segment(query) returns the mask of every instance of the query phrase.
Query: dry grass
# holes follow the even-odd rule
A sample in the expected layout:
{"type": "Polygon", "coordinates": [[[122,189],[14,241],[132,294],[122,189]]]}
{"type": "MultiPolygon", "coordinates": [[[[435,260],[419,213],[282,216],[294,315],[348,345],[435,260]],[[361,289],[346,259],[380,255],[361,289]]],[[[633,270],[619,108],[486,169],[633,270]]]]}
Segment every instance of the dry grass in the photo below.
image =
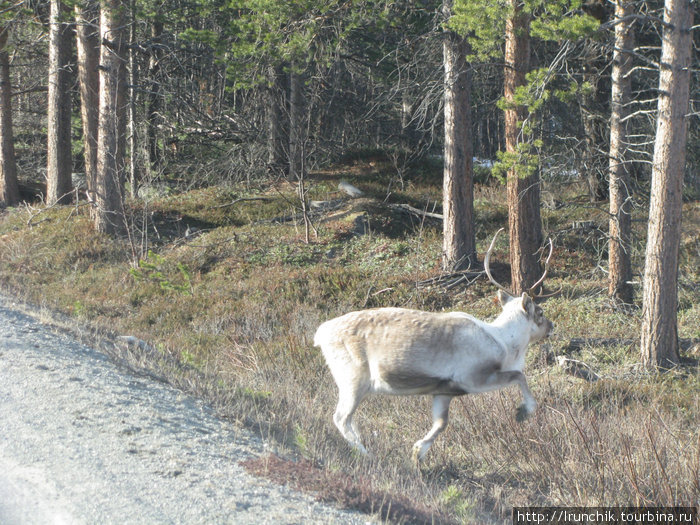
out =
{"type": "Polygon", "coordinates": [[[291,486],[295,489],[315,494],[318,499],[346,508],[354,509],[376,516],[383,521],[409,524],[444,523],[455,522],[450,516],[433,510],[423,504],[403,495],[375,488],[372,481],[364,478],[355,479],[347,473],[320,468],[306,459],[295,461],[283,459],[276,455],[271,454],[265,457],[249,459],[241,462],[248,472],[270,479],[277,483],[291,486]]]}
{"type": "MultiPolygon", "coordinates": [[[[94,234],[84,208],[52,208],[32,218],[24,208],[0,213],[0,285],[33,303],[63,312],[76,322],[150,341],[149,349],[119,346],[117,357],[207,399],[224,416],[252,427],[279,449],[279,455],[248,463],[247,468],[315,492],[320,498],[377,513],[384,519],[405,522],[509,523],[513,505],[698,505],[700,494],[700,378],[697,346],[688,350],[689,365],[663,375],[649,374],[639,369],[636,341],[641,315],[638,308],[619,310],[605,297],[605,213],[579,204],[542,212],[546,225],[557,245],[550,285],[563,287],[562,295],[546,303],[545,310],[558,327],[549,348],[559,354],[572,338],[620,339],[620,344],[585,345],[573,357],[588,364],[603,379],[592,384],[568,375],[545,358],[544,349],[532,348],[527,372],[540,407],[535,417],[519,425],[513,416],[519,400],[516,390],[460,398],[453,403],[450,426],[438,440],[419,471],[410,463],[410,447],[431,425],[427,398],[373,398],[361,406],[357,419],[372,458],[360,458],[351,452],[331,422],[337,392],[320,354],[312,345],[313,332],[320,321],[355,308],[394,305],[431,309],[462,309],[486,318],[498,312],[492,288],[484,279],[460,290],[418,289],[414,283],[439,272],[440,233],[433,224],[409,221],[377,206],[368,236],[351,236],[352,225],[341,219],[322,224],[318,238],[306,246],[301,225],[264,222],[291,210],[292,188],[258,189],[269,199],[216,207],[248,194],[234,189],[199,190],[151,203],[148,215],[137,209],[135,215],[155,218],[146,230],[154,255],[135,273],[130,243],[110,240],[94,234]],[[581,234],[568,230],[572,221],[593,218],[601,229],[581,234]],[[183,238],[187,225],[201,229],[196,236],[183,238]]],[[[700,339],[700,204],[685,205],[681,257],[679,329],[681,337],[700,339]]],[[[333,198],[337,179],[348,179],[383,198],[385,175],[360,164],[318,175],[311,198],[333,198]]],[[[479,252],[504,221],[506,211],[502,188],[476,188],[479,252]]],[[[398,198],[422,209],[439,193],[434,177],[422,176],[406,183],[398,198]]],[[[497,247],[494,268],[506,281],[506,244],[497,247]]],[[[636,210],[637,239],[644,237],[643,210],[636,210]]],[[[641,272],[641,243],[634,250],[636,273],[641,272]]]]}

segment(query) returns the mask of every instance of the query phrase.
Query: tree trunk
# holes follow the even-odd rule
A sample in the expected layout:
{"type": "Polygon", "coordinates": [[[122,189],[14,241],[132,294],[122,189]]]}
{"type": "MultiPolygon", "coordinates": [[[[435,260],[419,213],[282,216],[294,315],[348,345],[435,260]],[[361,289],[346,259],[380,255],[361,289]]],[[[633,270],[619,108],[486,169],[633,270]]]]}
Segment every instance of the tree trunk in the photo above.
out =
{"type": "Polygon", "coordinates": [[[677,324],[677,292],[678,258],[681,228],[682,187],[685,168],[688,117],[693,15],[689,0],[666,0],[665,5],[660,69],[657,126],[652,169],[651,192],[643,294],[643,313],[641,343],[642,362],[648,367],[666,367],[679,363],[677,324]]]}
{"type": "Polygon", "coordinates": [[[591,203],[601,202],[607,199],[608,195],[604,177],[605,161],[598,152],[605,140],[602,128],[604,124],[603,109],[599,99],[601,95],[602,75],[601,71],[607,67],[607,60],[602,56],[598,46],[591,42],[585,52],[583,68],[583,82],[591,84],[592,90],[583,94],[581,107],[582,120],[585,142],[585,149],[583,153],[583,171],[589,191],[589,199],[591,203]]]}
{"type": "Polygon", "coordinates": [[[95,224],[98,231],[110,234],[116,234],[124,231],[123,200],[124,170],[126,75],[125,39],[125,6],[121,0],[102,0],[100,18],[101,47],[100,52],[100,83],[96,199],[97,209],[95,224]]]}
{"type": "Polygon", "coordinates": [[[67,9],[60,0],[50,0],[49,54],[48,105],[47,130],[47,204],[70,202],[72,189],[71,128],[71,68],[70,64],[71,56],[72,28],[66,21],[67,9]]]}
{"type": "Polygon", "coordinates": [[[19,201],[19,191],[17,177],[12,118],[11,95],[10,63],[8,53],[4,50],[9,34],[9,28],[0,25],[0,205],[11,206],[16,205],[19,201]]]}
{"type": "MultiPolygon", "coordinates": [[[[605,140],[604,128],[605,124],[603,115],[607,113],[605,107],[608,91],[603,85],[605,77],[602,72],[608,65],[606,58],[599,45],[595,39],[588,39],[583,58],[583,81],[588,83],[594,88],[589,92],[583,94],[581,108],[586,147],[583,153],[583,162],[584,168],[582,172],[587,182],[589,191],[589,199],[592,203],[604,201],[609,197],[608,188],[605,183],[605,174],[607,159],[602,159],[599,153],[605,140]]],[[[607,0],[592,0],[584,3],[581,7],[583,11],[595,18],[602,24],[608,21],[609,15],[606,6],[607,0]]]]}
{"type": "MultiPolygon", "coordinates": [[[[446,31],[443,38],[444,82],[444,162],[443,185],[443,270],[448,271],[456,271],[468,268],[476,259],[475,237],[473,215],[473,194],[471,105],[470,94],[471,80],[467,62],[468,46],[466,39],[455,34],[450,31],[446,31]]],[[[452,0],[444,0],[442,9],[445,21],[451,16],[452,0]]]]}
{"type": "MultiPolygon", "coordinates": [[[[542,235],[540,213],[540,196],[539,177],[537,173],[524,177],[519,174],[518,169],[514,167],[507,173],[507,193],[509,217],[509,232],[511,275],[511,289],[516,295],[528,290],[540,277],[540,268],[537,256],[537,252],[542,242],[542,235]]],[[[511,0],[513,11],[512,17],[506,21],[506,31],[504,85],[505,98],[508,108],[505,112],[505,131],[506,151],[513,154],[517,153],[519,144],[524,140],[522,136],[522,123],[527,115],[526,108],[513,106],[516,88],[525,84],[530,60],[529,14],[525,13],[519,0],[511,0]]]]}
{"type": "MultiPolygon", "coordinates": [[[[136,135],[137,131],[136,120],[136,90],[138,82],[135,49],[129,48],[129,64],[128,73],[129,77],[128,104],[129,155],[129,191],[132,198],[136,197],[140,180],[139,166],[137,160],[137,144],[136,135]]],[[[135,0],[130,0],[129,5],[130,14],[129,35],[129,42],[136,42],[136,11],[135,0]]]]}
{"type": "Polygon", "coordinates": [[[292,70],[290,74],[289,103],[289,149],[288,153],[289,157],[289,180],[297,180],[304,177],[301,171],[303,167],[302,157],[303,153],[303,142],[304,128],[303,107],[304,103],[303,92],[303,83],[299,73],[295,72],[292,65],[292,70]]]}
{"type": "Polygon", "coordinates": [[[615,15],[617,22],[615,29],[615,43],[613,56],[610,129],[609,163],[610,209],[609,234],[609,294],[612,299],[622,304],[632,304],[633,292],[631,284],[631,260],[630,256],[631,222],[631,204],[629,162],[626,155],[628,143],[627,123],[625,119],[629,113],[629,106],[631,99],[631,82],[632,54],[635,38],[631,20],[627,21],[629,16],[633,13],[633,3],[627,0],[617,0],[615,7],[615,15]]]}
{"type": "Polygon", "coordinates": [[[97,145],[99,98],[99,75],[98,70],[100,49],[99,44],[99,16],[97,3],[93,0],[85,0],[80,4],[75,6],[77,42],[78,72],[81,100],[81,115],[83,135],[83,150],[88,200],[95,202],[96,173],[97,169],[97,145]]]}
{"type": "Polygon", "coordinates": [[[161,102],[161,86],[158,76],[160,69],[160,62],[162,55],[162,50],[160,45],[163,29],[163,24],[161,20],[156,19],[151,22],[151,45],[149,57],[148,74],[148,100],[146,112],[148,149],[149,159],[150,178],[157,174],[160,168],[162,157],[161,150],[158,143],[158,121],[161,102]]]}
{"type": "Polygon", "coordinates": [[[286,161],[286,152],[288,141],[288,135],[284,127],[285,117],[286,85],[285,81],[286,77],[281,67],[270,67],[270,86],[267,91],[268,101],[267,113],[268,149],[268,171],[273,174],[286,174],[288,164],[286,161]]]}

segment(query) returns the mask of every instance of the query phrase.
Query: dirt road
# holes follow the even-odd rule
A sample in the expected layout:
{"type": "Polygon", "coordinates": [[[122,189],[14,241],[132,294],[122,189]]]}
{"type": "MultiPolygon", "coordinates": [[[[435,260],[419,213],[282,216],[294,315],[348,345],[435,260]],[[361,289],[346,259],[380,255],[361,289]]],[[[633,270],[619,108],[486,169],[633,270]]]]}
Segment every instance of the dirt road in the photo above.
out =
{"type": "Polygon", "coordinates": [[[16,310],[10,299],[0,297],[0,523],[4,525],[25,524],[157,524],[366,523],[367,516],[334,509],[288,489],[251,476],[238,465],[240,460],[265,453],[265,446],[258,437],[217,417],[197,400],[150,378],[135,376],[117,366],[105,354],[88,347],[16,310]]]}

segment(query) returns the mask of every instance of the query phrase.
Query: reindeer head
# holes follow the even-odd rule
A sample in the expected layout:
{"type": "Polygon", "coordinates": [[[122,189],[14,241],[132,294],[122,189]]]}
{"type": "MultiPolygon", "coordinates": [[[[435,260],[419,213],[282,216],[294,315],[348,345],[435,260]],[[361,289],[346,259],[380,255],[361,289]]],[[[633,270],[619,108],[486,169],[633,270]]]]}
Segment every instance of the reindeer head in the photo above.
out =
{"type": "Polygon", "coordinates": [[[547,318],[546,318],[542,309],[527,293],[523,293],[521,297],[515,297],[500,289],[498,293],[498,298],[503,310],[501,316],[508,318],[515,316],[525,316],[530,325],[530,333],[529,342],[534,343],[548,337],[553,330],[554,324],[547,318]]]}
{"type": "Polygon", "coordinates": [[[521,297],[516,297],[508,290],[496,281],[493,277],[490,270],[490,258],[496,239],[503,228],[501,228],[494,236],[484,259],[484,269],[489,279],[498,289],[498,298],[503,310],[500,317],[509,318],[516,315],[525,316],[531,325],[530,338],[530,343],[537,342],[550,335],[554,326],[552,322],[544,316],[543,309],[535,302],[554,295],[535,295],[534,291],[543,283],[548,271],[549,264],[553,251],[553,242],[549,239],[550,250],[546,260],[543,274],[540,278],[529,290],[533,295],[524,292],[521,297]]]}

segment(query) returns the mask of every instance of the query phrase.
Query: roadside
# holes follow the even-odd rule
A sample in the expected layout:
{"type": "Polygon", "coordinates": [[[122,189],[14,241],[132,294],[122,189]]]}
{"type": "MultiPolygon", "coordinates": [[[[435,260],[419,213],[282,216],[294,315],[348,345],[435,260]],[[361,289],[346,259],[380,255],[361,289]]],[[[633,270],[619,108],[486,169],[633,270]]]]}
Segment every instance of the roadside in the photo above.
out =
{"type": "Polygon", "coordinates": [[[294,491],[247,474],[239,462],[265,453],[265,443],[248,431],[217,418],[201,401],[150,378],[134,376],[114,363],[106,354],[88,347],[17,310],[10,299],[0,296],[0,499],[0,524],[87,523],[149,524],[154,523],[366,523],[368,516],[335,509],[294,491]]]}

